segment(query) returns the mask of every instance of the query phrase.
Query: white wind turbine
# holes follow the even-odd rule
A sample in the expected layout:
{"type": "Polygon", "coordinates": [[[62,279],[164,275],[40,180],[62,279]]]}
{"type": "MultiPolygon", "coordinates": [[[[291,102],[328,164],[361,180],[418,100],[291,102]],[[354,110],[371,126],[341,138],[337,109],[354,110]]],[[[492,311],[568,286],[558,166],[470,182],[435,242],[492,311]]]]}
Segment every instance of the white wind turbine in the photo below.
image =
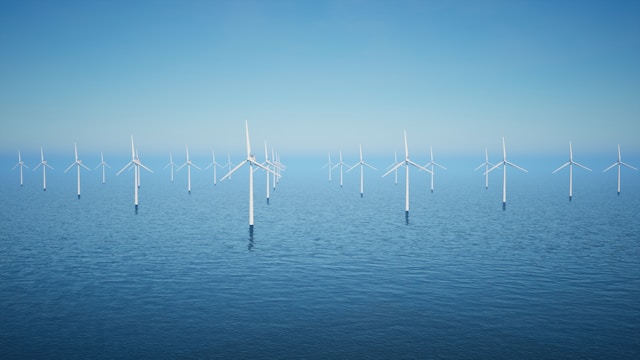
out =
{"type": "MultiPolygon", "coordinates": [[[[228,152],[228,160],[227,164],[224,165],[223,168],[226,167],[228,173],[230,172],[232,168],[235,164],[231,162],[230,155],[228,152]]],[[[231,179],[231,177],[228,178],[231,179]]]]}
{"type": "Polygon", "coordinates": [[[41,149],[41,161],[38,165],[34,167],[33,171],[35,171],[38,167],[42,166],[43,168],[43,191],[46,191],[46,167],[48,167],[53,170],[53,167],[50,166],[44,158],[42,146],[41,149]]]}
{"type": "Polygon", "coordinates": [[[385,173],[381,176],[384,177],[404,165],[406,168],[406,172],[405,176],[406,180],[405,187],[405,215],[406,223],[408,223],[409,215],[409,165],[413,166],[421,170],[431,173],[430,170],[410,160],[408,150],[406,130],[404,132],[404,139],[405,157],[404,161],[399,162],[385,173]]]}
{"type": "Polygon", "coordinates": [[[134,170],[134,203],[135,211],[137,214],[138,208],[138,197],[140,173],[140,168],[143,168],[149,172],[153,173],[153,171],[140,162],[137,151],[134,146],[133,136],[131,136],[132,156],[132,160],[124,166],[121,170],[116,173],[116,177],[117,176],[124,171],[132,167],[134,170]]]}
{"type": "Polygon", "coordinates": [[[343,167],[348,166],[347,164],[343,162],[342,153],[341,148],[339,151],[339,162],[334,165],[334,169],[335,167],[339,167],[340,169],[340,187],[343,187],[343,167]]]}
{"type": "Polygon", "coordinates": [[[18,162],[12,169],[12,170],[16,168],[16,167],[20,167],[20,185],[22,188],[23,184],[23,167],[29,168],[28,167],[21,158],[21,156],[20,149],[18,152],[18,162]]]}
{"type": "Polygon", "coordinates": [[[618,167],[617,172],[617,194],[620,195],[620,172],[621,166],[625,166],[629,168],[637,171],[638,169],[626,163],[621,161],[621,155],[620,146],[618,143],[618,157],[617,161],[604,170],[602,171],[605,172],[616,166],[618,167]]]}
{"type": "MultiPolygon", "coordinates": [[[[274,192],[275,190],[276,182],[280,175],[279,173],[280,165],[273,158],[273,162],[269,160],[267,143],[265,139],[265,161],[263,164],[266,168],[272,169],[274,192]]],[[[270,202],[270,176],[269,172],[266,172],[266,201],[268,205],[270,202]]],[[[273,155],[273,150],[272,153],[273,155]]],[[[258,169],[253,169],[256,170],[258,169]]]]}
{"type": "Polygon", "coordinates": [[[101,151],[101,162],[95,169],[102,167],[102,184],[105,184],[106,180],[105,173],[105,167],[110,167],[104,160],[103,154],[101,151]]]}
{"type": "MultiPolygon", "coordinates": [[[[397,165],[398,164],[397,155],[397,151],[394,151],[394,162],[387,167],[386,170],[387,170],[397,165]]],[[[396,186],[398,182],[398,175],[397,166],[394,171],[394,182],[396,186]]]]}
{"type": "Polygon", "coordinates": [[[91,170],[81,162],[83,161],[78,159],[78,155],[76,143],[74,143],[75,160],[63,173],[67,173],[74,165],[77,166],[77,196],[79,200],[81,196],[80,175],[80,167],[82,167],[89,171],[91,170]]]}
{"type": "Polygon", "coordinates": [[[328,153],[328,163],[324,164],[322,168],[327,168],[328,166],[328,181],[331,182],[332,180],[332,171],[334,167],[335,164],[332,163],[330,153],[328,153]]]}
{"type": "Polygon", "coordinates": [[[246,138],[246,144],[247,156],[245,160],[241,162],[220,179],[220,181],[230,178],[231,174],[240,169],[243,165],[248,164],[249,166],[249,227],[250,235],[253,235],[254,219],[254,205],[253,182],[253,166],[256,166],[268,172],[274,173],[274,171],[261,164],[256,161],[255,155],[251,153],[248,125],[248,121],[245,122],[246,138]]]}
{"type": "Polygon", "coordinates": [[[484,173],[487,174],[501,166],[503,166],[503,195],[502,199],[503,209],[504,211],[506,208],[506,169],[507,165],[508,165],[525,172],[529,172],[521,167],[513,163],[509,162],[506,158],[506,147],[504,137],[502,138],[503,148],[503,161],[498,163],[484,173]]]}
{"type": "Polygon", "coordinates": [[[212,167],[213,169],[213,185],[216,186],[217,182],[217,167],[221,167],[221,165],[216,162],[215,153],[212,149],[212,163],[211,163],[204,169],[206,170],[212,167]]]}
{"type": "Polygon", "coordinates": [[[430,190],[432,194],[434,190],[434,175],[435,171],[434,170],[434,166],[437,166],[445,170],[447,168],[435,162],[434,163],[433,156],[432,146],[430,146],[430,162],[424,165],[425,169],[430,167],[431,182],[431,186],[430,190]]]}
{"type": "Polygon", "coordinates": [[[569,166],[569,201],[573,200],[572,199],[572,181],[573,165],[575,165],[589,171],[591,171],[592,170],[574,161],[573,162],[572,147],[571,141],[569,144],[570,152],[570,156],[569,161],[564,164],[557,169],[551,173],[555,173],[567,166],[569,166]]]}
{"type": "Polygon", "coordinates": [[[349,172],[358,166],[360,166],[360,192],[361,198],[363,197],[364,183],[364,166],[366,166],[374,170],[378,170],[376,168],[367,163],[363,160],[362,149],[361,145],[359,146],[360,154],[360,160],[346,171],[349,172]]]}
{"type": "Polygon", "coordinates": [[[191,168],[192,166],[199,170],[201,170],[197,165],[190,160],[189,156],[188,145],[186,148],[186,161],[181,166],[177,168],[177,171],[180,171],[183,167],[187,166],[188,188],[188,194],[191,194],[191,175],[190,177],[191,172],[191,168]]]}
{"type": "Polygon", "coordinates": [[[494,164],[490,163],[488,159],[488,151],[486,147],[485,150],[485,162],[481,164],[473,170],[476,171],[484,166],[485,168],[485,173],[484,171],[485,179],[485,189],[488,189],[489,179],[488,175],[488,171],[490,167],[494,166],[494,164]]]}
{"type": "Polygon", "coordinates": [[[170,161],[164,168],[170,167],[170,180],[172,184],[174,181],[174,168],[177,167],[177,164],[175,164],[172,158],[172,152],[170,152],[170,161]]]}

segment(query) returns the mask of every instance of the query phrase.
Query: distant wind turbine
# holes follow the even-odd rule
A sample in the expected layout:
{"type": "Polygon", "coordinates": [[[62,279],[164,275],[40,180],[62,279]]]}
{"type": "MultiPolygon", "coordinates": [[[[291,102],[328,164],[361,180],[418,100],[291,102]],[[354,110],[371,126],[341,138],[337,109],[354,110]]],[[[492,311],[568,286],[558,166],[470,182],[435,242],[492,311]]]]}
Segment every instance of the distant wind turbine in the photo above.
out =
{"type": "Polygon", "coordinates": [[[245,122],[246,138],[246,144],[247,156],[245,160],[241,162],[220,179],[220,181],[230,178],[231,174],[239,169],[246,164],[250,165],[249,166],[249,227],[250,235],[253,236],[254,220],[254,205],[253,182],[253,166],[256,166],[268,172],[274,173],[274,171],[256,161],[255,155],[251,153],[250,140],[249,136],[248,121],[245,122]]]}
{"type": "Polygon", "coordinates": [[[573,162],[572,145],[570,141],[569,146],[570,152],[570,156],[569,161],[564,164],[551,173],[555,173],[564,168],[568,166],[569,166],[569,201],[573,200],[572,199],[572,181],[573,165],[575,165],[586,170],[590,171],[592,170],[588,168],[574,161],[573,162]]]}
{"type": "Polygon", "coordinates": [[[335,163],[334,165],[331,160],[331,155],[332,154],[328,153],[328,162],[321,168],[328,168],[328,181],[331,182],[332,180],[332,171],[334,167],[335,163]]]}
{"type": "Polygon", "coordinates": [[[504,211],[506,208],[506,166],[508,165],[525,172],[529,172],[521,167],[515,164],[508,161],[506,157],[506,147],[504,137],[502,138],[503,148],[503,161],[498,163],[488,170],[487,169],[486,174],[496,169],[501,166],[503,166],[503,190],[502,205],[504,211]]]}
{"type": "Polygon", "coordinates": [[[485,150],[485,162],[481,164],[473,170],[476,171],[484,166],[485,168],[485,173],[484,171],[485,179],[485,189],[488,189],[489,179],[488,175],[488,171],[490,167],[494,166],[494,164],[490,163],[488,159],[488,151],[486,147],[485,150]]]}
{"type": "Polygon", "coordinates": [[[48,167],[53,170],[53,167],[50,166],[44,158],[42,146],[41,148],[41,161],[38,165],[34,167],[33,171],[34,171],[39,168],[38,167],[42,166],[43,168],[43,191],[46,191],[46,167],[48,167]]]}
{"type": "Polygon", "coordinates": [[[405,188],[405,217],[407,225],[409,221],[409,165],[413,166],[421,170],[431,173],[430,170],[410,160],[408,150],[406,130],[404,132],[404,138],[405,158],[403,161],[399,162],[385,173],[381,176],[384,177],[396,170],[401,166],[406,166],[406,173],[405,177],[406,179],[405,188]]]}
{"type": "Polygon", "coordinates": [[[335,167],[339,167],[340,169],[340,187],[343,187],[343,167],[348,167],[348,165],[347,164],[343,162],[342,153],[341,148],[339,151],[339,162],[334,165],[334,169],[335,167]]]}
{"type": "Polygon", "coordinates": [[[192,166],[199,170],[201,170],[197,165],[190,160],[189,156],[188,145],[186,148],[186,161],[181,166],[177,168],[177,171],[180,171],[183,167],[187,166],[187,170],[188,190],[188,194],[191,194],[191,175],[190,177],[191,172],[191,168],[192,166]]]}
{"type": "MultiPolygon", "coordinates": [[[[229,153],[228,156],[228,163],[223,166],[227,168],[227,172],[229,173],[230,172],[232,168],[235,164],[231,162],[230,155],[229,153]]],[[[231,177],[228,178],[231,179],[231,177]]]]}
{"type": "MultiPolygon", "coordinates": [[[[387,167],[386,170],[387,170],[397,165],[398,163],[397,157],[397,153],[398,152],[394,151],[394,162],[387,167]]],[[[394,182],[396,186],[398,183],[398,175],[397,166],[394,171],[394,182]]]]}
{"type": "Polygon", "coordinates": [[[29,168],[28,167],[21,158],[21,156],[20,149],[18,152],[18,163],[16,163],[12,169],[12,170],[16,168],[16,167],[20,167],[20,185],[22,188],[23,184],[23,167],[29,168]]]}
{"type": "Polygon", "coordinates": [[[620,146],[618,143],[618,158],[616,162],[615,162],[604,170],[602,171],[605,172],[609,170],[615,166],[617,166],[617,194],[620,195],[621,188],[620,187],[620,172],[621,166],[625,166],[629,168],[637,171],[638,169],[626,163],[621,161],[621,155],[620,146]]]}
{"type": "Polygon", "coordinates": [[[366,166],[374,170],[378,170],[377,169],[363,160],[362,149],[362,148],[361,144],[359,148],[360,152],[360,158],[359,162],[358,162],[348,169],[347,172],[349,172],[353,169],[359,166],[360,166],[360,192],[361,198],[363,197],[364,183],[364,167],[366,166]]]}
{"type": "Polygon", "coordinates": [[[432,146],[430,146],[430,162],[424,165],[425,169],[430,167],[431,182],[431,186],[430,190],[432,194],[434,190],[434,175],[435,171],[434,170],[434,166],[437,166],[445,170],[447,168],[435,162],[434,163],[433,156],[432,146]]]}
{"type": "Polygon", "coordinates": [[[170,180],[172,184],[174,181],[174,168],[177,167],[177,164],[175,164],[172,158],[172,152],[170,152],[170,160],[169,162],[164,168],[170,167],[170,180]]]}
{"type": "Polygon", "coordinates": [[[102,167],[102,184],[105,184],[106,180],[105,171],[105,167],[111,168],[104,160],[103,154],[101,151],[101,162],[94,170],[99,168],[102,167]]]}
{"type": "Polygon", "coordinates": [[[222,167],[216,162],[215,153],[212,149],[212,162],[204,169],[206,170],[212,167],[213,169],[213,185],[216,186],[217,182],[217,167],[222,167]]]}
{"type": "Polygon", "coordinates": [[[78,157],[77,147],[75,143],[74,144],[75,160],[63,173],[67,173],[74,165],[77,166],[77,196],[79,200],[81,196],[80,175],[80,167],[82,167],[89,171],[91,170],[81,162],[78,157]]]}
{"type": "Polygon", "coordinates": [[[138,208],[138,197],[140,173],[140,168],[143,168],[149,172],[153,173],[153,171],[140,162],[138,154],[134,146],[133,136],[131,136],[132,160],[124,166],[121,170],[116,173],[116,177],[117,176],[127,169],[132,168],[134,169],[134,203],[135,211],[137,214],[138,208]]]}
{"type": "Polygon", "coordinates": [[[275,184],[279,176],[278,171],[279,171],[279,167],[274,158],[272,162],[269,158],[267,144],[266,139],[264,144],[265,154],[265,162],[262,164],[266,167],[273,170],[271,174],[267,170],[266,175],[266,201],[268,205],[270,202],[270,175],[274,175],[273,176],[274,188],[275,191],[275,184]]]}

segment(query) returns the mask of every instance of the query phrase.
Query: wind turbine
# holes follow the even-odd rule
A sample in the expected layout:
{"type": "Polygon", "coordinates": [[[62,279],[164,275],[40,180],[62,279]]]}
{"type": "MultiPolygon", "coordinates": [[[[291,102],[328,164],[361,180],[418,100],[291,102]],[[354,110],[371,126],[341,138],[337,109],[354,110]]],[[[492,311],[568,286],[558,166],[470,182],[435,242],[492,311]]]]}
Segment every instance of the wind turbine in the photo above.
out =
{"type": "Polygon", "coordinates": [[[201,170],[197,165],[190,160],[189,156],[188,145],[186,148],[186,161],[181,166],[177,168],[177,171],[179,171],[185,166],[187,166],[188,182],[188,194],[191,194],[191,178],[190,176],[191,172],[191,168],[192,166],[199,170],[201,170]]]}
{"type": "Polygon", "coordinates": [[[327,163],[321,168],[327,168],[328,166],[328,181],[331,182],[332,180],[332,171],[334,167],[335,164],[332,163],[330,153],[328,153],[328,163],[327,163]]]}
{"type": "Polygon", "coordinates": [[[602,171],[605,172],[616,166],[618,167],[617,172],[617,194],[620,195],[620,172],[621,166],[625,166],[632,169],[637,171],[638,169],[628,164],[621,161],[621,155],[620,146],[618,143],[618,157],[617,161],[604,170],[602,171]]]}
{"type": "Polygon", "coordinates": [[[99,169],[97,168],[102,167],[102,184],[105,184],[106,180],[105,173],[105,167],[107,167],[111,168],[104,160],[103,154],[101,151],[101,163],[94,169],[99,169]]]}
{"type": "Polygon", "coordinates": [[[343,167],[348,166],[347,164],[343,162],[342,153],[341,148],[339,151],[339,162],[333,166],[336,167],[340,167],[340,187],[343,187],[343,167]]]}
{"type": "Polygon", "coordinates": [[[435,162],[434,163],[433,156],[432,146],[430,146],[430,162],[424,165],[426,166],[423,167],[428,168],[430,165],[431,181],[431,186],[430,190],[432,194],[434,190],[434,175],[435,171],[434,170],[434,166],[437,166],[445,170],[447,168],[435,162]]]}
{"type": "Polygon", "coordinates": [[[222,167],[216,162],[215,153],[212,149],[212,163],[210,163],[206,168],[205,166],[205,170],[210,168],[213,167],[213,185],[216,186],[217,182],[217,167],[222,167]]]}
{"type": "Polygon", "coordinates": [[[360,152],[360,158],[359,162],[358,162],[348,169],[347,172],[351,172],[350,171],[358,166],[360,166],[360,192],[361,198],[363,197],[364,175],[364,166],[366,166],[374,170],[378,170],[376,168],[367,163],[363,160],[362,149],[361,144],[359,148],[360,152]]]}
{"type": "Polygon", "coordinates": [[[19,166],[20,168],[20,185],[22,188],[23,184],[23,167],[29,168],[28,167],[21,158],[21,156],[20,149],[18,152],[18,162],[12,169],[12,170],[19,166]]]}
{"type": "Polygon", "coordinates": [[[569,165],[569,201],[573,200],[572,199],[572,181],[573,165],[575,165],[589,171],[591,171],[592,170],[574,161],[573,162],[572,147],[571,141],[569,144],[570,152],[570,156],[569,161],[564,164],[557,169],[551,173],[555,173],[569,165]]]}
{"type": "Polygon", "coordinates": [[[484,166],[485,168],[485,173],[484,171],[485,179],[485,189],[488,189],[489,179],[488,175],[488,171],[490,167],[494,166],[494,164],[490,163],[488,159],[488,151],[486,147],[485,150],[485,162],[481,164],[473,170],[476,171],[484,166]]]}
{"type": "MultiPolygon", "coordinates": [[[[228,173],[230,172],[232,168],[235,164],[231,162],[230,155],[228,152],[228,162],[222,167],[226,167],[228,173]]],[[[231,179],[231,177],[228,178],[231,179]]]]}
{"type": "MultiPolygon", "coordinates": [[[[387,170],[397,165],[398,164],[397,155],[397,151],[394,151],[394,162],[385,169],[387,170]]],[[[396,169],[394,171],[394,182],[397,187],[398,181],[398,175],[397,166],[396,169]]]]}
{"type": "Polygon", "coordinates": [[[174,163],[172,157],[172,152],[170,152],[170,161],[164,168],[170,167],[170,180],[172,184],[174,181],[174,168],[178,165],[174,163]]]}
{"type": "Polygon", "coordinates": [[[246,138],[246,144],[247,156],[245,160],[241,162],[220,179],[220,182],[230,177],[232,173],[236,171],[246,164],[250,165],[249,166],[249,231],[251,236],[253,235],[254,219],[253,175],[253,166],[256,166],[268,172],[274,173],[274,171],[257,162],[254,154],[251,153],[249,134],[248,125],[248,121],[245,122],[246,138]]]}
{"type": "Polygon", "coordinates": [[[90,169],[82,163],[82,161],[78,159],[78,155],[76,143],[74,143],[75,159],[75,160],[63,173],[67,173],[74,165],[77,166],[77,196],[79,200],[81,196],[80,177],[80,167],[82,167],[90,171],[90,169]]]}
{"type": "MultiPolygon", "coordinates": [[[[263,165],[268,168],[272,168],[273,172],[274,190],[275,192],[275,184],[277,180],[276,177],[280,176],[278,172],[279,170],[279,165],[275,161],[273,162],[269,160],[267,144],[266,139],[264,144],[265,154],[265,161],[263,165]]],[[[266,201],[268,205],[270,201],[270,176],[269,172],[266,172],[266,201]]]]}
{"type": "Polygon", "coordinates": [[[504,211],[506,208],[506,165],[508,165],[525,172],[529,172],[521,167],[515,164],[508,161],[506,157],[506,147],[504,137],[502,138],[503,148],[503,161],[496,164],[491,168],[484,173],[487,174],[501,166],[503,166],[503,195],[502,199],[503,209],[504,211]]]}
{"type": "Polygon", "coordinates": [[[139,182],[139,178],[140,168],[143,168],[149,172],[153,173],[153,171],[140,162],[137,151],[134,146],[133,136],[131,136],[132,156],[132,160],[124,166],[121,170],[116,173],[116,177],[117,176],[124,171],[132,167],[134,170],[134,203],[135,211],[137,214],[138,208],[138,198],[139,182]]]}
{"type": "Polygon", "coordinates": [[[33,171],[35,171],[38,167],[42,166],[43,168],[43,191],[46,191],[46,167],[48,167],[53,170],[53,167],[50,166],[44,158],[42,146],[41,149],[41,161],[38,165],[34,167],[33,171]]]}
{"type": "Polygon", "coordinates": [[[385,173],[381,176],[384,177],[404,165],[406,168],[406,177],[405,190],[405,216],[406,222],[408,225],[409,213],[409,165],[413,166],[421,170],[431,173],[431,170],[428,169],[410,160],[408,150],[406,130],[404,132],[404,139],[405,157],[404,161],[399,162],[385,173]]]}

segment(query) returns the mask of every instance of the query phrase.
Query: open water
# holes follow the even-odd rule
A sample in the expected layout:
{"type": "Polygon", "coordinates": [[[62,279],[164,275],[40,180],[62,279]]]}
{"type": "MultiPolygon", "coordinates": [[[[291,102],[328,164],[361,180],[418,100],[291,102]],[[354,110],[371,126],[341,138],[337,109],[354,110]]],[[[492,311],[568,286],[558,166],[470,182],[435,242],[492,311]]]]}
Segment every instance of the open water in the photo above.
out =
{"type": "Polygon", "coordinates": [[[0,349],[3,359],[47,358],[324,359],[507,359],[520,358],[585,359],[640,359],[640,175],[623,168],[623,194],[616,196],[615,173],[574,171],[574,201],[567,201],[568,173],[549,174],[555,167],[525,174],[509,168],[507,210],[501,208],[501,172],[491,176],[489,190],[484,190],[484,176],[468,169],[437,172],[435,193],[429,193],[427,174],[411,170],[411,211],[408,225],[404,217],[404,172],[400,172],[398,186],[379,172],[365,171],[365,197],[360,199],[358,171],[345,174],[345,187],[339,188],[337,170],[331,183],[319,164],[291,164],[266,205],[264,173],[255,172],[256,225],[253,237],[248,234],[247,169],[214,187],[210,172],[192,172],[192,195],[186,193],[186,172],[177,173],[175,182],[170,184],[168,172],[155,165],[156,174],[142,173],[139,213],[133,213],[133,172],[114,177],[117,166],[109,170],[106,184],[101,184],[99,171],[83,172],[82,200],[75,199],[76,173],[63,174],[60,166],[48,173],[48,190],[42,192],[40,171],[25,170],[25,187],[18,187],[18,170],[1,172],[0,187],[0,349]]]}

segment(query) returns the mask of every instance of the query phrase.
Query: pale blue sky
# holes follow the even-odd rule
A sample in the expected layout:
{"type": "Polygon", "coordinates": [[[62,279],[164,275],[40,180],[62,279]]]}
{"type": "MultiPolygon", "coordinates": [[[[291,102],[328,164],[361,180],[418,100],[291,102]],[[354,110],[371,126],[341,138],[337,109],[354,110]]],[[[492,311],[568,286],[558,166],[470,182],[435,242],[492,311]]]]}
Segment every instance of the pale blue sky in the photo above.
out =
{"type": "Polygon", "coordinates": [[[628,152],[640,152],[640,1],[620,1],[244,1],[0,1],[0,152],[14,152],[19,148],[37,152],[41,144],[51,151],[72,149],[74,140],[82,150],[127,152],[131,133],[142,148],[159,152],[182,149],[187,143],[194,152],[243,150],[244,120],[249,120],[254,148],[266,140],[284,153],[304,152],[325,153],[342,147],[355,151],[361,142],[365,151],[384,153],[402,148],[402,130],[409,130],[411,146],[426,148],[431,144],[441,153],[479,153],[487,146],[499,150],[501,136],[506,136],[509,148],[525,152],[566,152],[569,139],[582,151],[613,153],[618,142],[628,152]]]}

